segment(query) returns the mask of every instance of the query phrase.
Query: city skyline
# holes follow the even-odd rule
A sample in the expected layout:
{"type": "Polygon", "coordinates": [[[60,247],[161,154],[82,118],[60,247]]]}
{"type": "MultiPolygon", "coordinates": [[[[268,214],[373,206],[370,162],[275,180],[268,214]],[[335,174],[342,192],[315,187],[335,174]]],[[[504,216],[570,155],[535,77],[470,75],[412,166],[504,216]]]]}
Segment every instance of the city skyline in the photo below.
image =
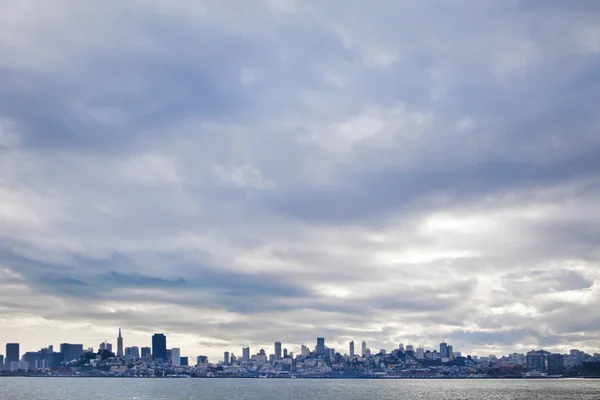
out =
{"type": "Polygon", "coordinates": [[[600,346],[600,121],[597,110],[600,99],[600,2],[523,0],[482,2],[475,0],[374,0],[370,2],[314,0],[214,0],[83,2],[67,0],[12,2],[0,0],[0,249],[0,343],[21,342],[21,348],[36,350],[53,343],[82,343],[87,347],[108,341],[115,352],[131,345],[149,347],[153,333],[164,332],[170,346],[191,357],[201,354],[217,360],[226,350],[240,357],[242,346],[272,352],[275,341],[297,354],[318,336],[338,350],[354,340],[357,355],[365,339],[372,352],[402,344],[435,346],[443,341],[467,354],[504,354],[541,348],[566,354],[573,347],[593,354],[600,346]],[[123,328],[123,347],[116,340],[118,327],[123,328]]]}

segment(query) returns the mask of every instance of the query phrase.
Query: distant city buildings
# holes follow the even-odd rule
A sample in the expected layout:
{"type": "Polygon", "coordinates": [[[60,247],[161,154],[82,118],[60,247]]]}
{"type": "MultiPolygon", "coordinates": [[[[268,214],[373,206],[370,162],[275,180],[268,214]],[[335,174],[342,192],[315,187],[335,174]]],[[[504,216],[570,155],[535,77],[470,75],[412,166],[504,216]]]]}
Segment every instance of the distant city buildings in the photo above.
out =
{"type": "Polygon", "coordinates": [[[246,347],[242,349],[242,360],[245,362],[249,362],[250,360],[250,348],[248,347],[246,347]]]}
{"type": "Polygon", "coordinates": [[[361,351],[362,355],[362,357],[365,357],[366,356],[366,352],[367,346],[366,341],[363,340],[362,343],[361,351]]]}
{"type": "Polygon", "coordinates": [[[6,346],[6,351],[5,362],[8,366],[9,365],[13,362],[18,362],[20,359],[20,344],[18,343],[7,343],[6,346]]]}
{"type": "Polygon", "coordinates": [[[117,357],[123,357],[124,355],[123,343],[123,339],[121,333],[121,328],[119,328],[119,331],[117,339],[117,357]]]}
{"type": "Polygon", "coordinates": [[[317,343],[315,349],[316,353],[321,355],[324,354],[325,354],[325,338],[321,337],[319,338],[317,338],[317,343]]]}
{"type": "Polygon", "coordinates": [[[167,361],[166,335],[160,333],[155,333],[152,337],[152,359],[155,361],[161,360],[163,361],[167,361]]]}
{"type": "Polygon", "coordinates": [[[171,365],[176,366],[180,366],[181,357],[181,353],[179,348],[172,348],[171,351],[171,365]]]}
{"type": "Polygon", "coordinates": [[[354,341],[351,341],[349,344],[349,354],[352,359],[355,356],[354,351],[355,353],[354,345],[354,341]]]}
{"type": "Polygon", "coordinates": [[[277,360],[281,359],[282,357],[282,346],[280,341],[274,343],[274,353],[277,360]]]}

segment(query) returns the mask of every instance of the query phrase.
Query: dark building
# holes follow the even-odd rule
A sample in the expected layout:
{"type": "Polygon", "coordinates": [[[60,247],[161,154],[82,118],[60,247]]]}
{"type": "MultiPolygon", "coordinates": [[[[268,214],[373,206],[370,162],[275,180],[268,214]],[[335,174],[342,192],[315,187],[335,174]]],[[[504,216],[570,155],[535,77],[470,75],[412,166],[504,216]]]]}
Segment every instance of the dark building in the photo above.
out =
{"type": "Polygon", "coordinates": [[[278,358],[278,360],[282,358],[282,347],[281,342],[275,342],[274,345],[274,353],[277,360],[278,358]]]}
{"type": "Polygon", "coordinates": [[[189,362],[188,357],[180,357],[180,366],[188,366],[189,364],[189,362]]]}
{"type": "Polygon", "coordinates": [[[325,339],[323,338],[317,338],[316,353],[321,355],[324,354],[325,354],[325,339]]]}
{"type": "Polygon", "coordinates": [[[197,357],[197,365],[201,365],[209,363],[208,362],[208,358],[209,357],[200,355],[200,356],[197,357]]]}
{"type": "Polygon", "coordinates": [[[149,347],[142,347],[141,350],[141,357],[143,358],[147,358],[152,355],[152,349],[149,347]]]}
{"type": "Polygon", "coordinates": [[[547,373],[550,375],[564,375],[564,358],[562,354],[549,354],[546,356],[547,366],[547,373]]]}
{"type": "Polygon", "coordinates": [[[7,343],[6,346],[6,354],[5,361],[8,366],[12,362],[18,362],[20,359],[20,347],[19,343],[7,343]]]}
{"type": "Polygon", "coordinates": [[[546,369],[545,356],[543,352],[531,351],[526,354],[527,364],[527,369],[530,371],[545,372],[546,369]]]}
{"type": "Polygon", "coordinates": [[[61,343],[60,346],[60,353],[64,362],[69,362],[74,360],[78,360],[83,353],[83,344],[77,344],[61,343]]]}
{"type": "Polygon", "coordinates": [[[294,373],[297,372],[297,362],[296,358],[292,358],[291,371],[292,372],[294,373]]]}
{"type": "Polygon", "coordinates": [[[1,369],[4,364],[4,356],[2,355],[0,355],[0,367],[1,369]]]}
{"type": "Polygon", "coordinates": [[[152,359],[156,361],[160,360],[167,361],[166,337],[163,333],[155,333],[152,338],[152,359]]]}

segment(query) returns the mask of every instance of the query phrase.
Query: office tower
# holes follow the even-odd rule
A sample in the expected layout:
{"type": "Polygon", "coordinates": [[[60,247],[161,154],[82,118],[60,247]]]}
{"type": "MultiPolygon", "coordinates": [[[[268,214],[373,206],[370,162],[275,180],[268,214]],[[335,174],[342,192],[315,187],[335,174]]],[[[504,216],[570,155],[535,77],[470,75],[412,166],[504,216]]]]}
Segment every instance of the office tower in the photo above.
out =
{"type": "Polygon", "coordinates": [[[83,344],[77,344],[61,343],[60,346],[60,351],[63,361],[68,362],[79,359],[79,358],[83,353],[83,344]]]}
{"type": "Polygon", "coordinates": [[[379,353],[384,356],[387,354],[387,353],[386,349],[380,349],[380,352],[379,353]]]}
{"type": "Polygon", "coordinates": [[[231,353],[230,358],[230,364],[235,364],[237,360],[237,358],[234,353],[231,353]]]}
{"type": "Polygon", "coordinates": [[[229,364],[230,362],[230,353],[227,351],[225,351],[224,354],[224,364],[229,364]]]}
{"type": "Polygon", "coordinates": [[[250,349],[249,347],[245,347],[244,349],[243,347],[243,352],[242,361],[249,362],[250,360],[250,349]]]}
{"type": "Polygon", "coordinates": [[[335,349],[331,348],[327,348],[327,354],[331,361],[335,359],[335,349]]]}
{"type": "Polygon", "coordinates": [[[421,347],[420,347],[416,349],[416,358],[422,360],[424,359],[425,349],[421,347]]]}
{"type": "Polygon", "coordinates": [[[130,353],[129,356],[130,357],[135,359],[139,359],[140,357],[140,351],[138,347],[137,346],[133,346],[129,348],[130,353]]]}
{"type": "Polygon", "coordinates": [[[121,328],[119,328],[119,332],[117,340],[117,357],[123,357],[124,354],[123,349],[123,339],[121,333],[121,328]]]}
{"type": "Polygon", "coordinates": [[[288,352],[287,348],[284,348],[283,351],[283,356],[284,358],[288,357],[288,352]]]}
{"type": "Polygon", "coordinates": [[[449,352],[448,351],[448,347],[447,343],[443,342],[439,344],[440,352],[440,357],[443,358],[449,358],[448,356],[449,352]]]}
{"type": "Polygon", "coordinates": [[[294,356],[294,353],[292,352],[288,352],[288,357],[292,358],[293,360],[294,356]]]}
{"type": "Polygon", "coordinates": [[[105,342],[104,342],[99,345],[99,350],[100,352],[104,351],[108,351],[112,353],[112,344],[105,342]]]}
{"type": "Polygon", "coordinates": [[[405,350],[404,346],[401,342],[398,347],[398,349],[402,352],[406,351],[405,350]]]}
{"type": "Polygon", "coordinates": [[[453,347],[452,345],[448,345],[447,349],[448,353],[448,357],[450,360],[454,360],[454,356],[453,347]]]}
{"type": "Polygon", "coordinates": [[[355,354],[353,353],[355,352],[354,347],[354,341],[351,341],[349,344],[349,351],[350,357],[354,357],[355,354]]]}
{"type": "Polygon", "coordinates": [[[6,346],[6,359],[5,361],[7,366],[10,366],[12,362],[18,362],[20,359],[20,347],[19,343],[7,343],[6,346]]]}
{"type": "Polygon", "coordinates": [[[180,365],[183,366],[189,366],[189,361],[188,357],[181,357],[180,360],[180,365]]]}
{"type": "Polygon", "coordinates": [[[548,375],[564,375],[564,358],[562,354],[546,354],[547,367],[547,371],[548,375]]]}
{"type": "Polygon", "coordinates": [[[362,343],[362,356],[365,357],[366,353],[367,346],[366,341],[363,340],[362,343]]]}
{"type": "Polygon", "coordinates": [[[207,356],[206,356],[201,355],[197,357],[197,365],[200,366],[200,365],[204,365],[208,364],[208,360],[207,356]]]}
{"type": "Polygon", "coordinates": [[[371,352],[370,348],[366,348],[365,351],[364,357],[369,358],[371,356],[371,352]]]}
{"type": "Polygon", "coordinates": [[[180,350],[179,348],[174,348],[172,349],[171,350],[171,365],[176,366],[180,366],[180,361],[181,357],[180,350]]]}
{"type": "Polygon", "coordinates": [[[308,347],[304,345],[301,345],[301,355],[305,357],[309,355],[310,353],[310,351],[308,347]]]}
{"type": "Polygon", "coordinates": [[[325,354],[325,339],[321,337],[322,338],[317,338],[317,344],[315,348],[315,350],[317,354],[321,355],[325,354]]]}
{"type": "Polygon", "coordinates": [[[277,360],[278,358],[278,360],[282,358],[282,347],[281,342],[275,342],[274,345],[274,353],[277,360]]]}
{"type": "Polygon", "coordinates": [[[406,352],[413,352],[414,350],[414,349],[413,345],[407,345],[406,348],[406,352]]]}
{"type": "Polygon", "coordinates": [[[297,361],[296,359],[292,357],[291,373],[292,372],[294,373],[297,372],[297,361]]]}
{"type": "Polygon", "coordinates": [[[2,371],[2,368],[4,364],[4,356],[2,355],[0,355],[0,371],[2,371]]]}
{"type": "Polygon", "coordinates": [[[546,368],[545,367],[545,357],[543,353],[535,351],[531,351],[526,354],[527,364],[527,369],[530,371],[545,372],[546,368]]]}
{"type": "Polygon", "coordinates": [[[142,347],[141,350],[141,357],[147,359],[151,357],[152,353],[152,351],[150,347],[142,347]]]}
{"type": "Polygon", "coordinates": [[[152,336],[152,360],[157,361],[161,360],[163,361],[167,361],[166,340],[166,336],[161,333],[157,333],[152,336]]]}

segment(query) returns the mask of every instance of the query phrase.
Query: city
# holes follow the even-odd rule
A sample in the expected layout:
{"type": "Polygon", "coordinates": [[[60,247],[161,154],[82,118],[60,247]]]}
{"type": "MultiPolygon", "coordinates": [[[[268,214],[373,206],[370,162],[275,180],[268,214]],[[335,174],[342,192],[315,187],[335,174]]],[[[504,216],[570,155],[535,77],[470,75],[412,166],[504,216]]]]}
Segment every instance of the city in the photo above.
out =
{"type": "Polygon", "coordinates": [[[253,355],[249,347],[242,347],[240,357],[229,351],[225,351],[221,360],[209,360],[207,356],[198,355],[194,361],[182,356],[180,348],[168,348],[166,334],[156,332],[151,339],[151,347],[124,346],[124,338],[119,327],[116,349],[111,343],[105,342],[99,344],[97,349],[91,348],[84,349],[82,344],[62,343],[56,352],[53,345],[35,351],[29,351],[21,354],[20,343],[6,343],[6,355],[0,355],[0,376],[90,377],[185,378],[292,378],[391,379],[500,378],[600,377],[600,353],[589,354],[573,348],[568,354],[557,354],[542,350],[533,350],[525,354],[515,353],[503,356],[480,356],[464,355],[450,344],[442,341],[436,349],[400,344],[394,349],[371,350],[365,341],[356,344],[352,341],[348,343],[348,348],[342,351],[327,347],[324,337],[317,338],[314,348],[302,345],[298,354],[289,351],[278,341],[274,343],[272,352],[268,354],[263,348],[253,355]]]}

